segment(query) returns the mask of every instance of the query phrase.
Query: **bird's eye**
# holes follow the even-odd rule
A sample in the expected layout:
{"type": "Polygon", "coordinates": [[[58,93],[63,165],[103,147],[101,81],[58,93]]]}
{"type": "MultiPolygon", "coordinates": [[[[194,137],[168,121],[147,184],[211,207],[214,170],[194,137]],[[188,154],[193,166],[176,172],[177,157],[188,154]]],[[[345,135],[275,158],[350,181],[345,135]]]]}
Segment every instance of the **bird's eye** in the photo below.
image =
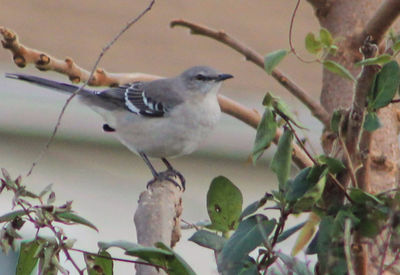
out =
{"type": "Polygon", "coordinates": [[[196,80],[198,80],[202,81],[206,80],[206,77],[202,74],[198,74],[195,76],[196,80]]]}

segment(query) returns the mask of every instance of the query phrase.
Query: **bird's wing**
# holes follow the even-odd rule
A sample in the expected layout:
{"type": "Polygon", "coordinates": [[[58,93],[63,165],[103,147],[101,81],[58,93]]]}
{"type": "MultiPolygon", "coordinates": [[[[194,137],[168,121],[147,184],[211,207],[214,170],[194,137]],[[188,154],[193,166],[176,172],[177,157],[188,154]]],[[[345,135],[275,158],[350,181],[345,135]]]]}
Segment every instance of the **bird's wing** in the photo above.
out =
{"type": "Polygon", "coordinates": [[[161,86],[157,81],[154,86],[154,82],[136,82],[123,85],[96,93],[97,96],[105,100],[111,101],[135,114],[151,117],[160,117],[165,115],[174,107],[183,101],[171,87],[168,81],[161,82],[161,86]]]}

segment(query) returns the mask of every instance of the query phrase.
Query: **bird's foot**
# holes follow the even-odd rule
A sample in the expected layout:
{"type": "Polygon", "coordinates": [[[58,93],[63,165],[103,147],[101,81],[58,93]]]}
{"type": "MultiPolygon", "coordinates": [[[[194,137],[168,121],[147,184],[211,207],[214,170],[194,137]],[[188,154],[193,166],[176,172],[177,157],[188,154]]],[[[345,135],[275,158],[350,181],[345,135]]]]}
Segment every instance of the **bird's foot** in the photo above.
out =
{"type": "Polygon", "coordinates": [[[185,191],[186,183],[186,181],[183,175],[178,170],[172,169],[168,169],[163,173],[168,173],[172,175],[170,176],[177,177],[178,177],[181,183],[181,185],[183,189],[183,191],[185,191]]]}
{"type": "Polygon", "coordinates": [[[176,186],[181,190],[185,191],[185,179],[182,174],[178,171],[173,169],[168,169],[168,170],[158,173],[154,177],[151,181],[149,181],[146,187],[149,188],[150,185],[157,181],[168,181],[172,183],[176,186]],[[178,177],[180,182],[180,184],[176,181],[176,177],[178,177]]]}

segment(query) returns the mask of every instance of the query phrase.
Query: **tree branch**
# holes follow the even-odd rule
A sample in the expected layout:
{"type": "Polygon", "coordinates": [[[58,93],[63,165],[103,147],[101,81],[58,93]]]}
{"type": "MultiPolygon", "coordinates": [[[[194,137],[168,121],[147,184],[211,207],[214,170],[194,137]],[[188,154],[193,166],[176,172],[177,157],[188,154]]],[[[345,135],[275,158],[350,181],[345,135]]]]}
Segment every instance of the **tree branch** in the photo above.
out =
{"type": "MultiPolygon", "coordinates": [[[[359,156],[358,152],[359,147],[360,137],[364,120],[364,116],[365,110],[367,103],[367,95],[371,88],[375,74],[379,71],[379,66],[375,65],[368,65],[363,67],[362,71],[359,77],[355,88],[354,97],[352,102],[352,106],[350,111],[346,139],[346,146],[350,156],[352,157],[353,167],[357,167],[356,161],[358,160],[359,156]]],[[[377,46],[373,44],[369,37],[368,39],[367,37],[361,50],[365,58],[370,58],[375,56],[378,50],[377,46]]]]}
{"type": "MultiPolygon", "coordinates": [[[[149,186],[149,189],[141,193],[139,198],[138,207],[135,213],[134,218],[136,229],[138,243],[144,246],[152,247],[157,242],[162,242],[173,247],[179,240],[181,235],[180,228],[180,217],[182,213],[182,196],[183,192],[173,184],[167,181],[161,182],[157,181],[149,186]]],[[[157,271],[154,267],[137,264],[136,265],[137,274],[166,274],[157,271]]]]}
{"type": "MultiPolygon", "coordinates": [[[[213,30],[205,26],[200,25],[180,19],[171,21],[170,26],[172,27],[179,26],[189,28],[192,34],[197,35],[202,35],[211,38],[228,46],[237,51],[245,56],[247,60],[252,62],[264,70],[264,58],[258,53],[241,42],[228,35],[226,32],[213,30]]],[[[313,115],[323,123],[326,128],[330,128],[330,116],[318,101],[317,101],[305,91],[302,89],[294,82],[277,69],[272,70],[272,77],[276,79],[279,83],[308,107],[313,115]]]]}
{"type": "Polygon", "coordinates": [[[385,0],[381,5],[366,25],[363,31],[356,37],[356,41],[357,45],[356,48],[359,48],[364,42],[367,37],[370,36],[372,37],[372,42],[379,45],[390,26],[394,23],[396,19],[400,14],[400,0],[385,0]]]}
{"type": "MultiPolygon", "coordinates": [[[[46,53],[27,47],[19,43],[17,35],[13,32],[3,27],[0,27],[0,33],[5,38],[2,42],[4,47],[12,52],[14,58],[14,62],[19,66],[17,60],[24,60],[23,67],[29,64],[35,64],[40,71],[44,67],[38,67],[37,64],[43,55],[50,60],[45,64],[45,70],[52,70],[66,75],[75,82],[80,81],[87,81],[89,76],[86,70],[73,63],[73,66],[66,66],[64,61],[51,56],[46,53]]],[[[118,85],[136,81],[148,81],[162,78],[159,76],[140,73],[121,73],[117,74],[111,73],[107,73],[101,69],[100,70],[105,73],[98,74],[99,68],[92,78],[94,81],[89,82],[89,85],[96,86],[101,86],[118,85]]],[[[256,129],[262,117],[256,111],[244,106],[237,102],[219,94],[218,99],[222,111],[240,120],[256,129]]],[[[298,145],[294,144],[293,160],[299,168],[312,166],[312,162],[298,145]]],[[[274,140],[276,144],[282,134],[282,130],[278,130],[274,140]]]]}
{"type": "MultiPolygon", "coordinates": [[[[369,158],[367,155],[363,157],[360,153],[360,151],[365,154],[368,152],[372,137],[371,133],[362,130],[367,102],[367,96],[371,88],[375,74],[379,71],[379,65],[367,65],[362,68],[360,76],[358,77],[348,121],[346,141],[346,147],[352,160],[346,161],[348,167],[358,167],[361,161],[362,166],[358,172],[356,179],[359,187],[363,189],[368,186],[368,170],[370,169],[369,158]],[[359,138],[362,132],[362,139],[359,138]]],[[[354,238],[354,243],[357,245],[358,249],[354,255],[354,261],[356,273],[360,275],[367,274],[367,267],[368,257],[366,245],[362,243],[363,237],[356,231],[354,238]]],[[[378,46],[372,42],[371,37],[367,37],[361,49],[364,58],[370,58],[375,56],[378,51],[378,46]]],[[[348,182],[341,182],[346,186],[348,182]]],[[[347,173],[352,173],[352,171],[348,171],[347,173]]]]}

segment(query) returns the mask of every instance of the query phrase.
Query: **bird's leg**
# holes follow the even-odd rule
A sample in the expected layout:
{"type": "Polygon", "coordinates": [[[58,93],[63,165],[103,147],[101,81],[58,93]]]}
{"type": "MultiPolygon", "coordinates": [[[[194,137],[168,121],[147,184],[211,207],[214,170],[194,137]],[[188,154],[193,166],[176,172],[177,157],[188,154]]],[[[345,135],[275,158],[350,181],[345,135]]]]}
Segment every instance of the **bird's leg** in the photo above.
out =
{"type": "Polygon", "coordinates": [[[139,154],[142,158],[146,164],[149,168],[155,180],[156,179],[157,179],[159,175],[155,169],[152,165],[148,158],[145,154],[140,152],[139,154]]]}
{"type": "Polygon", "coordinates": [[[142,158],[146,164],[149,168],[154,178],[150,181],[148,183],[146,187],[147,188],[153,183],[158,180],[160,181],[164,181],[165,180],[169,181],[181,189],[183,186],[183,190],[184,188],[184,184],[182,184],[182,187],[176,181],[171,178],[172,174],[167,172],[170,170],[168,170],[164,172],[158,173],[153,166],[148,158],[145,153],[140,152],[139,154],[142,158]]]}
{"type": "Polygon", "coordinates": [[[172,165],[170,164],[166,158],[161,158],[161,159],[166,166],[167,168],[167,173],[172,173],[175,177],[175,175],[178,176],[181,182],[184,191],[185,189],[185,185],[186,181],[184,177],[178,170],[174,169],[172,165]]]}

